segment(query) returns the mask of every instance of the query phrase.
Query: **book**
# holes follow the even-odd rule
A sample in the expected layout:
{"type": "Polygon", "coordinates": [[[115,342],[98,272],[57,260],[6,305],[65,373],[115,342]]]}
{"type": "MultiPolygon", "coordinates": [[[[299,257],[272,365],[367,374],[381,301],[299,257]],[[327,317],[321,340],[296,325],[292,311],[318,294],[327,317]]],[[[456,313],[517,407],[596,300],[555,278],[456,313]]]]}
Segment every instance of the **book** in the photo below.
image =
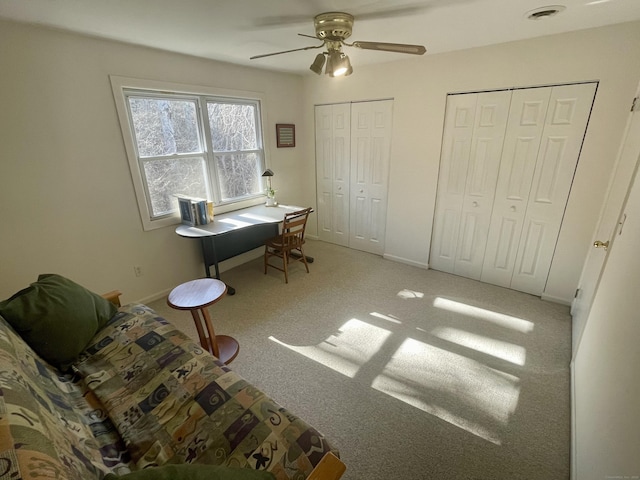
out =
{"type": "Polygon", "coordinates": [[[190,226],[205,225],[211,222],[213,206],[212,202],[208,202],[206,199],[189,197],[184,195],[175,195],[178,199],[179,209],[182,223],[190,226]],[[211,203],[211,208],[207,205],[211,203]]]}
{"type": "Polygon", "coordinates": [[[200,200],[195,202],[197,225],[205,225],[209,223],[207,205],[207,200],[200,200]]]}
{"type": "Polygon", "coordinates": [[[178,199],[179,210],[182,223],[187,225],[192,226],[196,225],[196,218],[192,206],[192,202],[189,197],[180,196],[178,199]]]}

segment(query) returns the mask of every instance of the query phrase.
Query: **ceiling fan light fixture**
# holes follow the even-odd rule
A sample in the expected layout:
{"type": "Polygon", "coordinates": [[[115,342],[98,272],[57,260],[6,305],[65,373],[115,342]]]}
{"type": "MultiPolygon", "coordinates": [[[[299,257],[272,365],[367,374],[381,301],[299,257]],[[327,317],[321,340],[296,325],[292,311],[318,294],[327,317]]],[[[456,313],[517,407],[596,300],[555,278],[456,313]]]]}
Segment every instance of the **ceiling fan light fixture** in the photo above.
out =
{"type": "Polygon", "coordinates": [[[322,71],[325,61],[325,53],[321,53],[316,56],[314,61],[313,62],[310,67],[310,70],[319,75],[323,74],[322,73],[322,71]]]}
{"type": "Polygon", "coordinates": [[[345,74],[344,75],[344,76],[348,76],[352,74],[353,73],[353,69],[349,61],[349,66],[345,74]]]}
{"type": "Polygon", "coordinates": [[[331,51],[329,54],[329,58],[327,64],[326,72],[330,77],[345,76],[351,74],[353,70],[350,63],[349,57],[341,51],[331,51]]]}
{"type": "MultiPolygon", "coordinates": [[[[343,12],[327,12],[314,16],[315,36],[299,33],[298,36],[313,38],[321,41],[321,45],[315,45],[252,56],[251,60],[283,54],[314,49],[327,49],[322,54],[317,54],[309,69],[320,76],[324,66],[324,72],[331,77],[352,75],[353,71],[349,57],[342,51],[342,47],[354,47],[366,50],[373,50],[416,55],[423,55],[427,49],[421,45],[402,44],[382,42],[358,41],[349,44],[345,40],[351,36],[353,27],[354,19],[353,15],[343,12]]],[[[550,7],[545,7],[545,11],[536,12],[536,18],[551,14],[557,11],[549,12],[550,7]]],[[[596,1],[609,1],[607,0],[592,0],[596,1]]],[[[407,12],[406,8],[400,10],[407,12]]],[[[413,6],[408,10],[414,10],[413,6]]],[[[564,7],[555,6],[559,9],[564,7]]]]}

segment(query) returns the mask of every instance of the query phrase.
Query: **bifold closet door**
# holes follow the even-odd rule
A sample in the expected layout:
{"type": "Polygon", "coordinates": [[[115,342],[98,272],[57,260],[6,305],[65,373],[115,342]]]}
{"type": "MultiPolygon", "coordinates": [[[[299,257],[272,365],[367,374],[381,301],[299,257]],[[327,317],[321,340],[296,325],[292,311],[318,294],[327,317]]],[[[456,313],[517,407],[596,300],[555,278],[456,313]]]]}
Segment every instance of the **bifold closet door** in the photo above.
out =
{"type": "Polygon", "coordinates": [[[392,107],[394,103],[390,100],[353,103],[351,109],[351,155],[350,208],[350,232],[349,247],[375,254],[383,255],[386,220],[389,163],[390,153],[392,107]]]}
{"type": "Polygon", "coordinates": [[[447,99],[443,144],[430,261],[431,268],[480,280],[489,227],[510,103],[511,91],[500,91],[473,94],[450,95],[447,99]]]}
{"type": "Polygon", "coordinates": [[[350,104],[343,104],[323,105],[315,107],[316,141],[316,156],[318,235],[321,240],[344,246],[349,246],[349,222],[351,133],[350,104]]]}
{"type": "Polygon", "coordinates": [[[510,288],[514,269],[518,248],[544,127],[552,88],[542,88],[518,90],[513,92],[500,169],[481,279],[482,281],[510,288]]]}
{"type": "Polygon", "coordinates": [[[393,100],[373,101],[315,106],[316,137],[316,162],[318,235],[321,240],[376,254],[383,254],[386,221],[393,100]]]}
{"type": "Polygon", "coordinates": [[[596,83],[521,89],[500,92],[508,97],[504,137],[500,139],[498,125],[488,130],[482,117],[487,108],[483,96],[488,94],[464,94],[448,97],[430,265],[434,268],[536,295],[542,295],[546,283],[596,89],[596,83]],[[478,148],[490,141],[492,153],[498,151],[498,158],[478,154],[490,150],[478,148]],[[474,186],[481,177],[487,189],[481,196],[474,186]]]}
{"type": "MultiPolygon", "coordinates": [[[[544,290],[573,180],[596,91],[595,82],[575,85],[563,85],[550,88],[550,94],[533,171],[530,165],[522,165],[524,160],[516,156],[503,158],[485,264],[482,274],[482,280],[540,296],[544,290]],[[505,262],[506,270],[512,272],[509,284],[506,275],[497,283],[489,272],[495,272],[502,263],[502,259],[510,259],[516,251],[513,264],[505,262]],[[512,234],[507,226],[509,214],[518,212],[525,206],[521,226],[516,222],[512,234]]],[[[513,123],[526,124],[529,117],[526,111],[537,102],[522,101],[523,108],[513,119],[513,123]]],[[[514,92],[514,100],[519,93],[531,97],[538,88],[514,92]]]]}

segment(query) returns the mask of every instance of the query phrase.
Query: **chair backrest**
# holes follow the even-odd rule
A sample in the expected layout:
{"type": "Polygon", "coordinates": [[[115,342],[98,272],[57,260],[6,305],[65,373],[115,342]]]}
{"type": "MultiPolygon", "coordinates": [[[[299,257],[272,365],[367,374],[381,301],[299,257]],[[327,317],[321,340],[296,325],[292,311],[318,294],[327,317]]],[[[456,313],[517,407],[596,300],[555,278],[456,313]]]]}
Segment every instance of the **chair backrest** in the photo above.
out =
{"type": "Polygon", "coordinates": [[[282,241],[283,245],[301,245],[304,241],[304,236],[308,217],[312,210],[312,208],[306,208],[301,210],[285,214],[282,229],[282,241]]]}

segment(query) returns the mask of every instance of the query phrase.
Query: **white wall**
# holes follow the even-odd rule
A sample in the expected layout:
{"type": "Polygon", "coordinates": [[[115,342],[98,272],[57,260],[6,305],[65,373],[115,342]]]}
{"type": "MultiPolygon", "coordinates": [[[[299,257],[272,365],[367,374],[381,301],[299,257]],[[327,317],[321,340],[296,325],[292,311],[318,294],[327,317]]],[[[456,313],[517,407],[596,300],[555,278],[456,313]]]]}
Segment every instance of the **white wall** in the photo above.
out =
{"type": "Polygon", "coordinates": [[[266,114],[265,135],[269,165],[276,173],[274,180],[280,201],[294,203],[303,193],[298,181],[301,148],[275,149],[275,123],[302,123],[302,80],[299,76],[269,72],[91,38],[0,20],[0,255],[0,300],[35,281],[39,273],[52,272],[63,274],[97,292],[119,289],[124,292],[124,301],[141,300],[167,291],[180,282],[204,275],[199,242],[179,237],[171,227],[145,232],[142,228],[108,75],[117,75],[264,93],[266,114]],[[144,276],[134,277],[133,265],[142,265],[144,276]]]}
{"type": "MultiPolygon", "coordinates": [[[[305,107],[307,184],[310,192],[315,182],[313,162],[313,104],[395,98],[386,244],[385,254],[425,266],[428,262],[446,97],[447,93],[597,80],[600,84],[544,296],[569,304],[573,297],[612,169],[629,109],[640,74],[637,53],[640,49],[640,22],[620,25],[437,55],[414,58],[376,66],[354,66],[354,74],[346,78],[305,77],[304,103],[305,107]]],[[[316,199],[309,192],[306,203],[316,205],[316,199]]]]}
{"type": "MultiPolygon", "coordinates": [[[[428,261],[446,94],[452,92],[592,80],[601,82],[545,295],[569,302],[576,287],[624,125],[628,108],[640,75],[640,65],[633,54],[640,50],[640,26],[639,22],[452,53],[414,58],[379,66],[357,66],[353,75],[342,79],[311,76],[307,78],[269,72],[91,38],[0,20],[0,136],[0,215],[2,230],[0,249],[0,299],[35,280],[40,272],[59,272],[99,292],[117,288],[125,292],[124,301],[149,298],[184,280],[203,275],[198,243],[178,237],[170,227],[144,233],[139,217],[108,78],[108,74],[262,92],[266,98],[265,136],[279,202],[315,205],[315,158],[313,134],[313,104],[394,97],[394,121],[386,247],[386,254],[425,266],[428,261]],[[297,148],[275,149],[275,123],[297,124],[297,148]],[[135,278],[132,265],[142,265],[145,275],[135,278]]],[[[382,52],[390,58],[406,58],[382,52]]]]}

